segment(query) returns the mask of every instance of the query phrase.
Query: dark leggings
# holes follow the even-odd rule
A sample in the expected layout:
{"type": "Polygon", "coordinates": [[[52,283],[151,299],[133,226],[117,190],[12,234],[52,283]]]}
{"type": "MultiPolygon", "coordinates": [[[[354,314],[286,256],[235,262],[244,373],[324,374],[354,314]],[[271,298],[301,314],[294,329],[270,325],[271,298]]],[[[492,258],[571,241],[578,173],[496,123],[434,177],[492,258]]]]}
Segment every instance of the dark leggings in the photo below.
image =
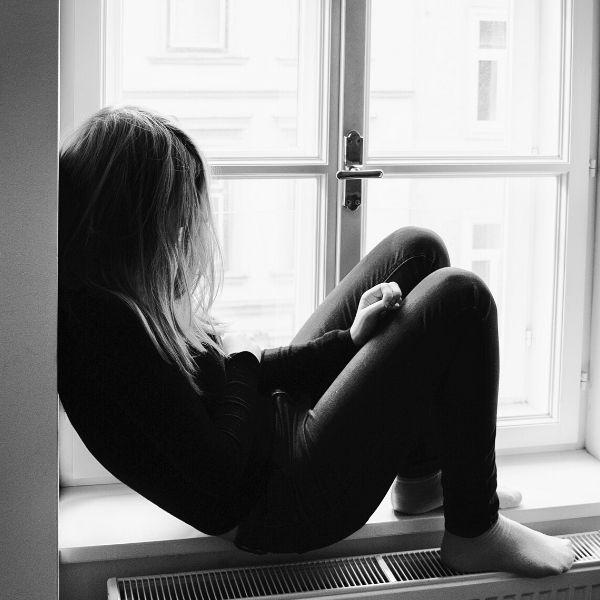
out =
{"type": "Polygon", "coordinates": [[[362,526],[378,506],[396,476],[416,477],[442,470],[446,530],[467,537],[482,534],[498,519],[495,455],[496,411],[499,367],[496,305],[485,283],[473,273],[449,266],[448,252],[437,233],[408,226],[391,233],[370,251],[323,301],[293,339],[292,344],[305,342],[333,329],[349,329],[354,319],[362,293],[383,281],[397,281],[405,297],[399,309],[384,315],[376,332],[340,372],[327,374],[331,384],[319,399],[300,393],[276,392],[276,433],[270,477],[264,494],[250,515],[241,523],[235,543],[240,547],[255,552],[302,552],[338,541],[362,526]]]}

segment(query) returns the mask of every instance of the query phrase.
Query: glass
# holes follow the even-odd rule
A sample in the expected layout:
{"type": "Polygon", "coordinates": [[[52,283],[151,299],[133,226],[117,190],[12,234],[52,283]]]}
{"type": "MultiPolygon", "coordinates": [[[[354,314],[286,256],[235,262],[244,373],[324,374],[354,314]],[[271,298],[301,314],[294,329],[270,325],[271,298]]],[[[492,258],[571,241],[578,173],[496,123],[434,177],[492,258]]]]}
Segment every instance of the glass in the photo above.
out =
{"type": "Polygon", "coordinates": [[[371,0],[369,109],[368,158],[439,156],[555,156],[559,155],[562,58],[562,0],[518,0],[488,0],[484,3],[475,3],[470,0],[371,0]]]}
{"type": "Polygon", "coordinates": [[[487,48],[502,49],[506,47],[506,21],[480,21],[479,40],[479,48],[487,48]]]}
{"type": "Polygon", "coordinates": [[[327,127],[321,100],[324,96],[326,41],[324,22],[329,3],[315,0],[134,0],[106,2],[107,15],[105,30],[106,57],[105,66],[105,104],[131,104],[150,108],[175,117],[210,158],[247,158],[318,157],[321,153],[323,137],[327,127]]]}
{"type": "Polygon", "coordinates": [[[287,345],[316,307],[319,249],[318,194],[319,180],[312,178],[249,179],[228,179],[214,180],[212,188],[213,211],[224,259],[224,286],[212,310],[215,316],[228,322],[232,330],[245,332],[263,348],[287,345]]]}
{"type": "Polygon", "coordinates": [[[553,392],[551,382],[553,347],[555,336],[555,299],[560,297],[555,269],[557,264],[558,182],[556,177],[474,178],[395,178],[387,177],[382,180],[368,182],[368,195],[364,203],[366,224],[365,254],[390,232],[404,225],[417,225],[432,229],[442,236],[448,248],[452,265],[473,271],[487,283],[498,306],[501,368],[500,372],[499,417],[551,414],[553,392]]]}

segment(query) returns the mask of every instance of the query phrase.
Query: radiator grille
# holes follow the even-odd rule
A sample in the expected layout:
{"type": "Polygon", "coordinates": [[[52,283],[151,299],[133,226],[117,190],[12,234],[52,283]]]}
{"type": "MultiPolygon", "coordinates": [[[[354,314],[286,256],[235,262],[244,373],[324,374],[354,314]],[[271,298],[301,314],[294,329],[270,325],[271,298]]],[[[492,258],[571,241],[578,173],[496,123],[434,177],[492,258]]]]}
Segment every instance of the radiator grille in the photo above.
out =
{"type": "Polygon", "coordinates": [[[600,560],[600,532],[592,532],[590,533],[584,533],[565,536],[560,536],[571,540],[575,549],[576,557],[576,562],[584,562],[600,560]]]}
{"type": "MultiPolygon", "coordinates": [[[[335,590],[357,592],[389,587],[396,587],[408,582],[437,580],[441,583],[461,574],[446,567],[441,563],[439,549],[424,550],[319,560],[267,566],[200,571],[176,574],[113,579],[109,580],[109,600],[226,600],[273,597],[278,598],[291,594],[314,596],[318,592],[330,593],[335,590]]],[[[600,531],[563,536],[572,541],[576,552],[576,565],[600,561],[600,531]]]]}

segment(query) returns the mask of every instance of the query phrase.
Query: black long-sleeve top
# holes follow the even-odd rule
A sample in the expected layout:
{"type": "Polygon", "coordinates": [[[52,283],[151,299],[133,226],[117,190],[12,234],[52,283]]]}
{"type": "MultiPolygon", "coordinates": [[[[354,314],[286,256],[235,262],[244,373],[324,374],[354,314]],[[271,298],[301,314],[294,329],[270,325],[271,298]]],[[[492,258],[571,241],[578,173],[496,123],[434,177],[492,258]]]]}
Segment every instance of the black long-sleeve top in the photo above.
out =
{"type": "Polygon", "coordinates": [[[58,343],[58,389],[61,402],[74,427],[88,448],[104,467],[124,483],[170,513],[205,533],[217,535],[232,529],[254,505],[266,477],[273,434],[273,408],[269,392],[276,388],[292,391],[303,389],[319,396],[331,382],[332,373],[338,373],[357,351],[348,330],[333,330],[308,343],[263,350],[260,363],[252,353],[244,351],[223,358],[214,351],[196,354],[198,395],[175,365],[169,364],[161,357],[138,318],[126,304],[111,294],[86,288],[72,291],[62,291],[59,296],[58,343]]]}

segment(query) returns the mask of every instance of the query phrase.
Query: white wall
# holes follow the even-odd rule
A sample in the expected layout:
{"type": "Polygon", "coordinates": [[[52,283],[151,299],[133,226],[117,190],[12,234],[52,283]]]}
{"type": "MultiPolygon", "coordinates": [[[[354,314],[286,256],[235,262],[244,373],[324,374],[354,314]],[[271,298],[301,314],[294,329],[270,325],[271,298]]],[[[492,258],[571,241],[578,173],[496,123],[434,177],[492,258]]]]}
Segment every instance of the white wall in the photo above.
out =
{"type": "MultiPolygon", "coordinates": [[[[586,422],[585,443],[587,450],[596,457],[600,459],[600,210],[596,209],[595,220],[595,244],[593,274],[592,316],[591,331],[591,339],[588,393],[588,409],[586,422]]],[[[597,194],[600,194],[600,189],[597,189],[597,194]]]]}
{"type": "Polygon", "coordinates": [[[0,491],[0,596],[11,600],[44,598],[50,600],[57,597],[57,413],[55,357],[56,335],[56,262],[58,74],[58,0],[2,0],[0,9],[0,491]]]}

